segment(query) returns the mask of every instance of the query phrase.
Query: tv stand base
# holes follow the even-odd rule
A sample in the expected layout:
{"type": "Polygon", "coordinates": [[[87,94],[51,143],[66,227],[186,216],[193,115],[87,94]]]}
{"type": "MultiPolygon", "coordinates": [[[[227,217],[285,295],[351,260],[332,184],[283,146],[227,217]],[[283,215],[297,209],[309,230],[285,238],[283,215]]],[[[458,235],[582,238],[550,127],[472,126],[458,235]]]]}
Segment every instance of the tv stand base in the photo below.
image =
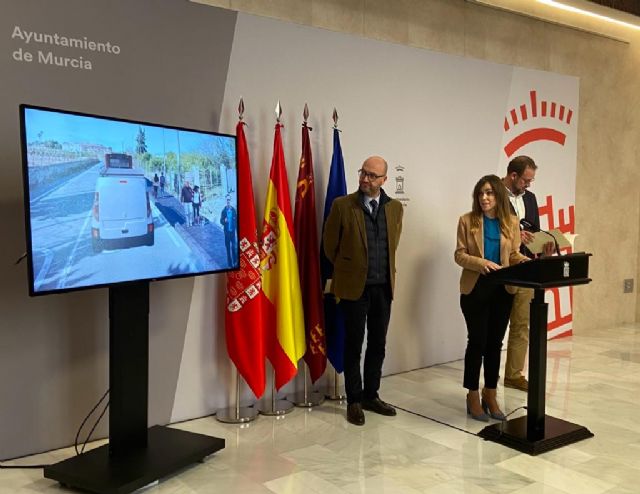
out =
{"type": "Polygon", "coordinates": [[[44,469],[44,477],[57,481],[64,486],[99,494],[128,494],[194,463],[201,462],[206,457],[225,447],[225,443],[223,439],[161,426],[154,426],[148,429],[148,444],[146,448],[133,448],[129,451],[113,456],[109,455],[109,444],[102,446],[80,455],[49,466],[44,469]]]}

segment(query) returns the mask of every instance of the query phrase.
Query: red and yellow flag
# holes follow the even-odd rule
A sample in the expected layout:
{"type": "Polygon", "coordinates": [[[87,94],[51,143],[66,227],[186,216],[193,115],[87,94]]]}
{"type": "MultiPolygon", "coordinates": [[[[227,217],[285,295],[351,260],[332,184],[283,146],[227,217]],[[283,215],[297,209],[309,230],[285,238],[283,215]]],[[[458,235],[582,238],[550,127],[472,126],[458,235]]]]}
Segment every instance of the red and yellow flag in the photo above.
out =
{"type": "Polygon", "coordinates": [[[300,161],[296,193],[294,222],[295,228],[295,242],[300,270],[300,281],[302,292],[307,349],[303,358],[309,367],[311,381],[315,382],[325,371],[327,358],[326,353],[326,338],[325,334],[323,298],[320,273],[320,263],[315,201],[315,189],[313,164],[309,134],[310,130],[305,121],[302,130],[302,153],[300,161]]]}
{"type": "Polygon", "coordinates": [[[278,390],[293,378],[297,371],[297,362],[305,354],[305,339],[303,314],[297,257],[293,237],[293,226],[287,175],[280,129],[280,123],[275,126],[274,148],[263,223],[261,257],[262,281],[262,291],[265,297],[265,332],[266,354],[275,371],[275,385],[278,390]]]}
{"type": "Polygon", "coordinates": [[[236,126],[237,140],[238,203],[240,211],[238,215],[239,265],[239,270],[227,273],[227,289],[225,319],[226,341],[230,358],[257,398],[263,395],[265,387],[265,357],[263,299],[261,292],[260,254],[259,248],[249,155],[242,121],[236,126]]]}

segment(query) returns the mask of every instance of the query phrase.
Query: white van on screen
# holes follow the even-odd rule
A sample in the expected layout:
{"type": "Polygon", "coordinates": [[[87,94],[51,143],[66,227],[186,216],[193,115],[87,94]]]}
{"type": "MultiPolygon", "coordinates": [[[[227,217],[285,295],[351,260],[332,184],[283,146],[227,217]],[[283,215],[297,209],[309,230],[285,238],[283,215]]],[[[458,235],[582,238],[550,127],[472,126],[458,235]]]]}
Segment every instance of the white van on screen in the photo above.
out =
{"type": "Polygon", "coordinates": [[[92,215],[92,244],[94,252],[100,252],[104,249],[125,248],[142,245],[154,246],[154,226],[146,179],[142,171],[133,168],[131,155],[110,153],[105,155],[105,165],[97,180],[92,215]]]}

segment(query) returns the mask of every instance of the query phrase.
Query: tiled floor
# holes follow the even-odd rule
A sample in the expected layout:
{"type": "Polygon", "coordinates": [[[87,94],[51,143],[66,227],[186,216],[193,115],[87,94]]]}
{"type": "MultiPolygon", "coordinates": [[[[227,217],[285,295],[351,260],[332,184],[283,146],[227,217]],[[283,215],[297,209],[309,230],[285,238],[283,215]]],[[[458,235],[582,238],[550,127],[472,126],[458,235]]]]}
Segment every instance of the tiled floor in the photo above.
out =
{"type": "MultiPolygon", "coordinates": [[[[413,413],[399,410],[398,415],[390,418],[367,413],[364,428],[346,424],[343,405],[329,402],[311,410],[299,409],[282,418],[262,417],[247,426],[224,425],[211,417],[180,424],[179,428],[226,438],[226,448],[200,464],[162,481],[147,492],[179,494],[217,492],[251,494],[267,493],[286,494],[358,494],[470,493],[559,494],[639,493],[640,484],[640,325],[591,332],[551,342],[548,346],[547,414],[586,426],[595,434],[593,438],[534,457],[482,440],[475,435],[484,425],[466,417],[464,407],[464,391],[461,387],[462,361],[383,378],[381,394],[384,400],[413,413]]],[[[42,478],[41,470],[0,470],[0,493],[68,493],[55,483],[42,478]]],[[[499,397],[508,413],[525,404],[526,396],[523,392],[499,387],[499,397]]],[[[72,455],[68,449],[19,460],[23,462],[52,462],[72,455]]],[[[517,410],[513,417],[525,412],[517,410]]]]}

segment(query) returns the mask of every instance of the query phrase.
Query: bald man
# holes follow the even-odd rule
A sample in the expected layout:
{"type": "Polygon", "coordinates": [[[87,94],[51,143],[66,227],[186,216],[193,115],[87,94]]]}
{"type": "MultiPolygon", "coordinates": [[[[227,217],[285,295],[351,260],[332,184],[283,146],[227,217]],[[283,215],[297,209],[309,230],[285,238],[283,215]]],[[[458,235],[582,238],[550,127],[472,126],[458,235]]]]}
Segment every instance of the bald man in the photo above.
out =
{"type": "Polygon", "coordinates": [[[389,197],[382,188],[387,179],[387,162],[379,156],[373,156],[366,159],[359,171],[359,188],[355,193],[335,199],[324,227],[323,243],[326,256],[333,265],[333,273],[330,290],[340,302],[345,315],[346,331],[344,361],[345,390],[347,395],[347,421],[355,425],[365,425],[364,409],[388,416],[396,415],[396,410],[390,405],[381,400],[378,394],[382,367],[385,355],[386,339],[395,279],[395,256],[402,228],[403,206],[399,201],[389,197]],[[364,380],[360,370],[360,363],[366,325],[367,332],[367,346],[364,364],[364,380]]]}

